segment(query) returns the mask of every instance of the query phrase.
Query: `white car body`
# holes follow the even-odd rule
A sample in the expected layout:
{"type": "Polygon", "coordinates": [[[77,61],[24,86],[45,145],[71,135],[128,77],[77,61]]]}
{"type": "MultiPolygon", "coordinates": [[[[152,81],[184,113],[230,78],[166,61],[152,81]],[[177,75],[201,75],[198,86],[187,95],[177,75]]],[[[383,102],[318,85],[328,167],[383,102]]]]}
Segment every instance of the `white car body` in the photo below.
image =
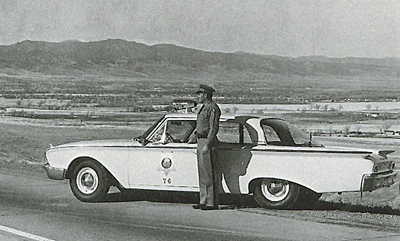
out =
{"type": "MultiPolygon", "coordinates": [[[[221,142],[218,148],[217,172],[221,179],[219,192],[228,193],[247,194],[252,193],[261,185],[260,193],[268,193],[268,187],[277,185],[278,183],[260,184],[260,180],[285,180],[275,195],[284,197],[290,191],[281,189],[290,182],[313,193],[366,191],[370,191],[393,184],[396,174],[393,161],[386,156],[393,151],[365,150],[314,145],[311,141],[296,144],[294,132],[298,131],[284,121],[279,119],[255,116],[244,116],[234,115],[221,117],[219,138],[221,142]],[[272,136],[270,141],[267,132],[272,136]],[[236,125],[239,129],[235,130],[236,125]]],[[[66,144],[50,148],[46,153],[47,163],[45,168],[50,178],[59,180],[67,178],[73,180],[72,171],[81,160],[91,160],[100,164],[115,181],[111,184],[123,189],[136,189],[199,192],[196,147],[194,134],[196,114],[168,114],[142,136],[134,140],[122,140],[88,141],[66,144]],[[184,132],[175,134],[183,139],[168,141],[167,133],[171,125],[176,125],[175,131],[179,132],[179,126],[185,127],[184,132]]],[[[285,208],[293,205],[286,203],[280,203],[274,206],[260,205],[267,207],[285,208]]],[[[83,201],[96,201],[92,198],[80,198],[78,193],[78,198],[83,201]]],[[[283,201],[281,197],[273,197],[269,201],[283,201]]]]}

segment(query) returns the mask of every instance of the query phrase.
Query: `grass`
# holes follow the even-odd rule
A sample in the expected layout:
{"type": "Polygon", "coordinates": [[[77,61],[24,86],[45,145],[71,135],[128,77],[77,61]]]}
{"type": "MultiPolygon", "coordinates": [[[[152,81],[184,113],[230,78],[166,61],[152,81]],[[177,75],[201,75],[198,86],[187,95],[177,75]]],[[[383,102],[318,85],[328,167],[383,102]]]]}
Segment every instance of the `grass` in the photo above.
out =
{"type": "Polygon", "coordinates": [[[97,128],[79,127],[71,127],[51,126],[9,123],[1,123],[0,128],[0,156],[0,160],[16,161],[43,162],[44,153],[50,144],[55,145],[78,141],[102,139],[132,139],[142,133],[147,126],[137,126],[134,128],[120,127],[101,127],[97,128]]]}

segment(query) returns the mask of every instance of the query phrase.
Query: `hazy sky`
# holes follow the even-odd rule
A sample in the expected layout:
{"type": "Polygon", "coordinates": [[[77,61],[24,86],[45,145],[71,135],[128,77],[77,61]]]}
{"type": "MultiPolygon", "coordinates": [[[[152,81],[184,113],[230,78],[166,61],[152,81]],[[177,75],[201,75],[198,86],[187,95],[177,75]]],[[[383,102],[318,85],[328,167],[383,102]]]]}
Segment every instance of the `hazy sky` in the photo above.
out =
{"type": "Polygon", "coordinates": [[[228,52],[242,51],[270,55],[292,56],[323,55],[330,57],[400,57],[400,0],[0,0],[0,45],[7,45],[28,39],[56,42],[72,39],[84,41],[92,41],[116,38],[139,42],[151,45],[161,43],[168,43],[186,47],[209,51],[228,52]]]}

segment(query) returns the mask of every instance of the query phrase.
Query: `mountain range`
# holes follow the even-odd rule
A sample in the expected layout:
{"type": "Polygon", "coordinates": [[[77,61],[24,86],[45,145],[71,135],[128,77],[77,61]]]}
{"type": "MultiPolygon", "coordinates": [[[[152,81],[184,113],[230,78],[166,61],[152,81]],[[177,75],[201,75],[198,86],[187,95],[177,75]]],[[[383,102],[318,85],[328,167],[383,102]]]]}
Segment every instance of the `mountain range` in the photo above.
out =
{"type": "Polygon", "coordinates": [[[131,41],[115,39],[94,42],[66,41],[58,43],[28,40],[6,46],[0,46],[0,73],[6,71],[26,71],[47,74],[101,74],[132,77],[189,77],[207,75],[229,76],[233,74],[244,75],[250,74],[254,75],[277,74],[311,76],[372,76],[400,77],[400,58],[384,58],[380,59],[351,57],[347,58],[330,58],[322,56],[309,56],[296,58],[279,56],[254,54],[242,52],[227,53],[219,52],[210,52],[192,49],[169,44],[148,45],[131,41]]]}

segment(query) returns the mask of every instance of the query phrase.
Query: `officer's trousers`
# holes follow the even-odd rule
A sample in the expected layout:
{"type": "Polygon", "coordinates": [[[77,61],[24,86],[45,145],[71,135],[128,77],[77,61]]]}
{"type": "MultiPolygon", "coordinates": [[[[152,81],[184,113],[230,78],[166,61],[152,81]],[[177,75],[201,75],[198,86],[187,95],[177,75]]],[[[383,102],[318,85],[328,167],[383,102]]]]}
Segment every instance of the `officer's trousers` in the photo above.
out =
{"type": "Polygon", "coordinates": [[[199,204],[210,206],[213,206],[214,208],[218,207],[219,203],[218,198],[218,193],[217,189],[218,185],[216,183],[217,179],[215,162],[217,157],[216,148],[214,147],[209,148],[209,151],[204,153],[203,149],[207,141],[208,140],[204,138],[199,138],[197,144],[197,149],[198,171],[199,179],[200,195],[200,199],[199,204]]]}

